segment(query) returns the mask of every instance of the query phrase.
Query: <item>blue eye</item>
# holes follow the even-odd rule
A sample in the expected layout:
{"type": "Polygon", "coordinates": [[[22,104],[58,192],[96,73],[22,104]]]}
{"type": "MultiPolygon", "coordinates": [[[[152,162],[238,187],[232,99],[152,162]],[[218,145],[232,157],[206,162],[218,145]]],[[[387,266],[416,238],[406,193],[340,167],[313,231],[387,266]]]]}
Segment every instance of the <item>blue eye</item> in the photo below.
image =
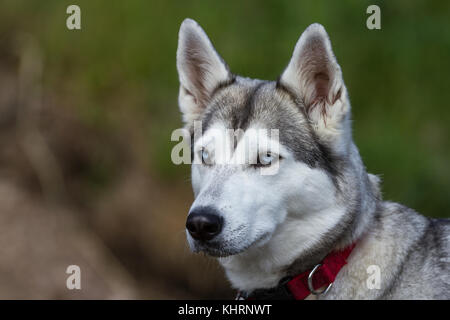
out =
{"type": "Polygon", "coordinates": [[[257,163],[253,166],[256,167],[267,167],[271,165],[275,162],[282,158],[278,154],[274,154],[270,152],[262,152],[258,154],[257,163]]]}
{"type": "Polygon", "coordinates": [[[274,160],[274,156],[270,153],[259,154],[259,163],[264,166],[270,165],[273,161],[274,160]]]}
{"type": "Polygon", "coordinates": [[[207,163],[209,159],[209,154],[207,150],[203,149],[202,148],[201,155],[202,161],[203,163],[207,163]]]}

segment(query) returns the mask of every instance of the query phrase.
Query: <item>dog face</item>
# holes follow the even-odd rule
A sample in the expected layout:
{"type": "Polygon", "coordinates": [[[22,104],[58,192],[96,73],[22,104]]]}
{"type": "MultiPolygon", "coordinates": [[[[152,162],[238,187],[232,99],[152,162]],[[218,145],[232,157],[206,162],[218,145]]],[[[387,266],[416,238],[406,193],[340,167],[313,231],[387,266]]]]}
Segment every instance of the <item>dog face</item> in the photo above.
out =
{"type": "Polygon", "coordinates": [[[351,144],[349,117],[350,106],[339,66],[332,52],[328,37],[322,26],[313,24],[300,37],[288,66],[277,81],[254,80],[233,75],[198,24],[188,18],[181,24],[177,56],[177,65],[180,81],[179,103],[186,127],[193,134],[192,145],[193,158],[192,181],[195,197],[186,222],[188,243],[193,251],[203,251],[210,255],[224,257],[279,244],[285,236],[295,231],[297,235],[297,250],[314,245],[341,220],[345,210],[339,210],[344,205],[338,195],[340,165],[349,159],[351,144]],[[201,134],[195,135],[196,129],[201,134]]]}

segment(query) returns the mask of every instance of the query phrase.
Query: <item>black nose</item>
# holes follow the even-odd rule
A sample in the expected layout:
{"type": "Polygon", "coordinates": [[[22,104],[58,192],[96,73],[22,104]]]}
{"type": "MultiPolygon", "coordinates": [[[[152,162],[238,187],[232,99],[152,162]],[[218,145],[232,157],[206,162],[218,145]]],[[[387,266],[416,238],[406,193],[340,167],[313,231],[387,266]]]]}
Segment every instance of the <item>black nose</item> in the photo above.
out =
{"type": "Polygon", "coordinates": [[[223,224],[223,218],[216,213],[214,209],[209,209],[206,207],[202,207],[204,208],[197,209],[191,212],[187,218],[186,227],[192,237],[197,240],[206,241],[211,240],[221,232],[223,224]]]}

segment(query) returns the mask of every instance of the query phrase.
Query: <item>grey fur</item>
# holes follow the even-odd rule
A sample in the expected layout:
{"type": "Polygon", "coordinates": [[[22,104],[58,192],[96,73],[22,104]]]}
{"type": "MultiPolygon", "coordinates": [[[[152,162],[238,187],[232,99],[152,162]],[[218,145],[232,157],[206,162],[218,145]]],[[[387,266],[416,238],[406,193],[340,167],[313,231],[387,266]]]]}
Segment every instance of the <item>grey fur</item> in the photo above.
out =
{"type": "MultiPolygon", "coordinates": [[[[216,88],[206,95],[203,84],[199,85],[202,90],[202,101],[207,101],[199,110],[191,111],[202,123],[204,133],[215,123],[222,123],[228,128],[245,130],[255,122],[262,123],[268,128],[278,128],[280,132],[280,143],[295,155],[295,160],[315,169],[324,171],[334,183],[337,208],[345,208],[345,213],[322,238],[297,256],[295,261],[267,274],[270,279],[259,286],[251,281],[231,281],[237,289],[249,291],[276,286],[279,280],[288,275],[294,275],[309,269],[321,261],[331,251],[343,248],[355,242],[356,246],[347,264],[338,275],[330,291],[325,295],[315,297],[321,299],[450,299],[450,221],[427,218],[406,207],[382,200],[377,177],[367,173],[350,133],[343,150],[338,150],[335,143],[318,134],[310,118],[311,109],[318,106],[307,104],[301,90],[293,90],[282,77],[279,81],[257,80],[231,75],[227,81],[209,85],[216,88]],[[378,266],[381,271],[381,289],[369,289],[366,284],[367,268],[370,264],[378,266]]],[[[237,276],[235,270],[226,267],[231,263],[243,265],[245,261],[252,261],[243,254],[250,246],[238,250],[229,243],[222,244],[214,240],[209,247],[198,245],[195,250],[204,251],[215,256],[229,256],[221,260],[230,279],[237,276]]],[[[216,168],[217,175],[214,183],[205,191],[213,202],[220,200],[223,185],[234,170],[216,168]]],[[[320,90],[331,87],[331,81],[339,80],[340,70],[336,63],[333,68],[320,66],[320,90]],[[331,73],[324,75],[325,70],[331,73]]],[[[327,54],[327,38],[316,32],[309,47],[317,47],[318,42],[321,51],[327,54]]],[[[326,103],[332,104],[337,99],[347,99],[344,84],[332,100],[322,96],[319,106],[324,108],[326,103]]],[[[349,111],[340,120],[350,132],[349,111]]],[[[320,64],[335,63],[331,52],[328,58],[317,59],[320,64]]],[[[188,121],[185,126],[193,132],[193,123],[188,121]]],[[[239,234],[243,229],[238,227],[232,231],[239,234]]],[[[183,72],[183,66],[179,64],[179,72],[183,72]]],[[[215,72],[212,70],[202,69],[202,72],[215,72]]],[[[313,28],[322,32],[316,24],[313,28]]],[[[189,24],[195,24],[190,19],[189,24]]],[[[196,194],[197,198],[203,195],[196,194]]]]}

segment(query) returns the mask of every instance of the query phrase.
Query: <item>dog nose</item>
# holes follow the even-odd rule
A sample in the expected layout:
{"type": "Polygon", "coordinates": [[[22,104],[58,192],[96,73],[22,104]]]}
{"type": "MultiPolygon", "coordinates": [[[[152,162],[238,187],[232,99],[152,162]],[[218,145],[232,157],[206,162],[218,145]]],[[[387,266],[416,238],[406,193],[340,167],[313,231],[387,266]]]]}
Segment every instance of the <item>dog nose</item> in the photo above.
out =
{"type": "Polygon", "coordinates": [[[186,227],[192,237],[197,240],[206,241],[211,240],[221,232],[223,224],[223,218],[217,214],[213,213],[215,210],[207,210],[203,209],[192,211],[187,218],[186,227]]]}

